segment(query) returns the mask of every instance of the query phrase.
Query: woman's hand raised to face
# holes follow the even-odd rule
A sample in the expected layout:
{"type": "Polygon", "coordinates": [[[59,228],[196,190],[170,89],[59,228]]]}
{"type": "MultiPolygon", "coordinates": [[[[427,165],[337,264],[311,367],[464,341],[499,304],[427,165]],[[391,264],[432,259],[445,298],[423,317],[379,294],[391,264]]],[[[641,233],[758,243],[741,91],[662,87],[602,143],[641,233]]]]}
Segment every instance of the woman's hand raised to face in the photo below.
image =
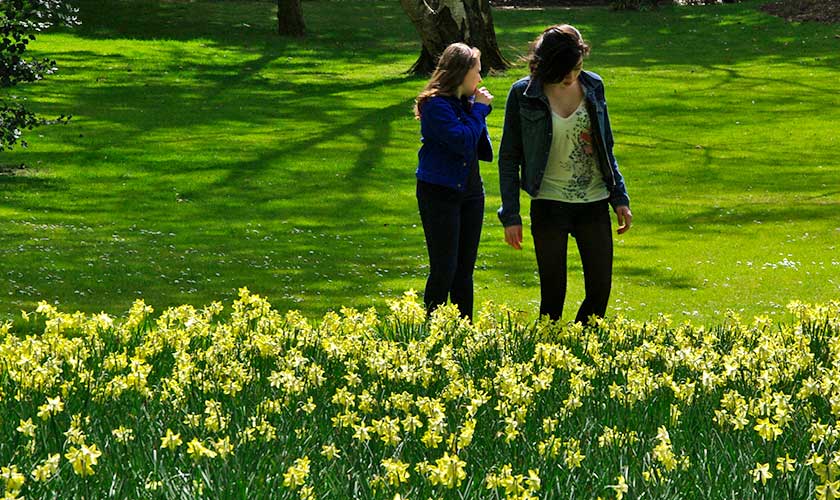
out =
{"type": "Polygon", "coordinates": [[[482,103],[488,105],[490,105],[494,97],[487,89],[486,87],[480,87],[475,90],[474,95],[476,103],[482,103]]]}

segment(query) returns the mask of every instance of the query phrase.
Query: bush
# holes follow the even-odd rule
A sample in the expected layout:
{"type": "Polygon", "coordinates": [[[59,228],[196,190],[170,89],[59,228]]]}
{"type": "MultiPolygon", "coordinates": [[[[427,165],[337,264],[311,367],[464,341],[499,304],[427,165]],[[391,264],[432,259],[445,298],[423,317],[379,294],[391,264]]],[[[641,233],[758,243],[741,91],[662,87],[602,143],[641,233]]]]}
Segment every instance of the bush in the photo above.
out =
{"type": "Polygon", "coordinates": [[[52,120],[40,118],[33,112],[27,109],[22,99],[10,94],[7,90],[21,83],[31,83],[57,71],[56,62],[50,59],[34,60],[26,60],[23,56],[29,43],[35,39],[35,34],[57,24],[72,26],[77,25],[76,10],[61,0],[11,0],[0,3],[0,89],[5,89],[0,99],[0,151],[11,148],[18,142],[23,148],[27,145],[23,137],[23,130],[30,130],[36,126],[66,122],[70,117],[64,115],[52,120]]]}

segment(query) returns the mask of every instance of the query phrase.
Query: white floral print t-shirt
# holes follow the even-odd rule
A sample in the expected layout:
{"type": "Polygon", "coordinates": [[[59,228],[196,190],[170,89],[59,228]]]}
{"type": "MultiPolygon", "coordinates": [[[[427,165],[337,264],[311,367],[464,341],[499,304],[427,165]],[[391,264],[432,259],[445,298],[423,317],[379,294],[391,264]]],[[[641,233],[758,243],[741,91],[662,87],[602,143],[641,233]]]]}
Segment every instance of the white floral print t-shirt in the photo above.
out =
{"type": "Polygon", "coordinates": [[[534,199],[542,199],[578,203],[598,201],[609,197],[609,193],[596,161],[589,117],[583,99],[579,106],[570,116],[565,118],[552,111],[552,140],[546,170],[537,195],[534,199]]]}

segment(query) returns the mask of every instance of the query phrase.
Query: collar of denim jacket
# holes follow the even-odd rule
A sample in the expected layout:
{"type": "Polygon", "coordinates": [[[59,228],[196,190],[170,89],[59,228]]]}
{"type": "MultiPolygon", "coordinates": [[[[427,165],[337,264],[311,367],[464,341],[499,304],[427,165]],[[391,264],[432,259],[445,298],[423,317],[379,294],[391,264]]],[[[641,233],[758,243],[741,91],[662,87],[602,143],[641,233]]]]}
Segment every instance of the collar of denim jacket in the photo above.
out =
{"type": "Polygon", "coordinates": [[[522,95],[529,98],[545,98],[545,95],[543,89],[542,81],[537,78],[529,77],[528,83],[522,95]]]}
{"type": "MultiPolygon", "coordinates": [[[[543,90],[543,85],[541,80],[537,78],[529,77],[529,81],[523,93],[524,97],[547,100],[543,90]]],[[[577,78],[582,87],[586,98],[590,100],[594,98],[594,78],[591,77],[586,70],[582,70],[577,78]]]]}

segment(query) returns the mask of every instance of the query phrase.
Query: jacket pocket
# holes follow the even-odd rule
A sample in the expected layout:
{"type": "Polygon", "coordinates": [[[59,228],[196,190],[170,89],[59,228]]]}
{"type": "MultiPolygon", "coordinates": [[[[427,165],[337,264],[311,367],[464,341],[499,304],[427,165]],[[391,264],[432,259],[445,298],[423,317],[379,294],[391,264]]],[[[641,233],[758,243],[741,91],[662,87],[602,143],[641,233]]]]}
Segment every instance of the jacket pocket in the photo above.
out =
{"type": "Polygon", "coordinates": [[[536,109],[528,107],[520,107],[520,115],[522,119],[523,126],[526,124],[537,122],[544,122],[546,119],[546,114],[544,110],[540,109],[536,109]]]}
{"type": "Polygon", "coordinates": [[[540,146],[542,136],[545,134],[547,125],[547,118],[544,110],[525,108],[520,108],[521,122],[521,129],[523,146],[527,154],[528,151],[540,146]]]}

